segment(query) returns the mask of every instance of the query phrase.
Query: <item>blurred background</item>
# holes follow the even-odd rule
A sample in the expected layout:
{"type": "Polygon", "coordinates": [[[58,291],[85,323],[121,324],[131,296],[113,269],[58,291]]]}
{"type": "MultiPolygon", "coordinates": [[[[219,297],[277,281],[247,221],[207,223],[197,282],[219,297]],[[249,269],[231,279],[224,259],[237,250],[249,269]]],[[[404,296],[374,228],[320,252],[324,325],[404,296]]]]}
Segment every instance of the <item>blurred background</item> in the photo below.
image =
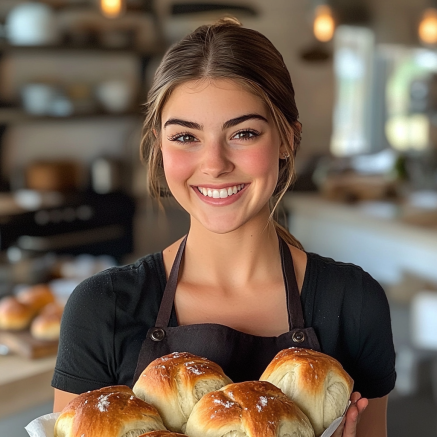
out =
{"type": "MultiPolygon", "coordinates": [[[[0,0],[0,298],[41,283],[48,285],[61,305],[79,281],[110,266],[130,262],[148,253],[158,251],[187,232],[188,218],[173,200],[164,198],[165,214],[146,193],[146,172],[139,159],[143,104],[157,64],[170,44],[202,24],[230,14],[240,19],[245,26],[263,32],[281,52],[292,77],[304,135],[297,159],[297,182],[281,203],[280,217],[308,251],[360,265],[382,284],[390,301],[397,358],[398,383],[389,400],[389,436],[437,437],[437,0],[247,0],[235,1],[105,0],[0,0]]],[[[26,437],[25,424],[52,410],[52,391],[50,383],[56,355],[57,339],[37,339],[29,329],[16,332],[0,329],[0,436],[26,437]]]]}

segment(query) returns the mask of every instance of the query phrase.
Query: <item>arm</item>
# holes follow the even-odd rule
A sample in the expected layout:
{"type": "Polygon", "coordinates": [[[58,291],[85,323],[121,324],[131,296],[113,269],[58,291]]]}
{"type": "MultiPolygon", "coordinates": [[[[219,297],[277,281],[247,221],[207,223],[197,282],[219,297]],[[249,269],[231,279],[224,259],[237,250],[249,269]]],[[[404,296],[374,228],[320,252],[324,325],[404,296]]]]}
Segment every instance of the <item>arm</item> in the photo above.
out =
{"type": "Polygon", "coordinates": [[[79,395],[75,394],[59,390],[60,389],[54,389],[54,400],[53,413],[62,411],[65,406],[72,400],[79,395]]]}
{"type": "Polygon", "coordinates": [[[369,399],[367,407],[361,414],[357,428],[357,437],[387,437],[387,411],[388,395],[381,398],[369,399]]]}

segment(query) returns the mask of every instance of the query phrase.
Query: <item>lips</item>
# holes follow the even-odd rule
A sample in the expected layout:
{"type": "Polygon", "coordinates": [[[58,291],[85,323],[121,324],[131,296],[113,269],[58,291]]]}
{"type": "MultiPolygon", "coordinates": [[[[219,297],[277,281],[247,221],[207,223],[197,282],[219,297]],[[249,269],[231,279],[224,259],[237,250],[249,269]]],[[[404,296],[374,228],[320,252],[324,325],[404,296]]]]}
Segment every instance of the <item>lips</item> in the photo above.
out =
{"type": "Polygon", "coordinates": [[[219,186],[215,185],[204,185],[206,186],[198,185],[199,186],[192,185],[191,188],[200,200],[205,203],[215,207],[220,207],[232,204],[236,202],[243,196],[250,184],[251,183],[243,183],[232,185],[228,184],[219,186]]]}
{"type": "Polygon", "coordinates": [[[247,184],[239,184],[237,185],[230,186],[223,188],[217,188],[217,189],[206,187],[198,186],[197,189],[203,196],[211,198],[220,199],[218,198],[224,199],[231,196],[235,195],[244,188],[247,184]]]}

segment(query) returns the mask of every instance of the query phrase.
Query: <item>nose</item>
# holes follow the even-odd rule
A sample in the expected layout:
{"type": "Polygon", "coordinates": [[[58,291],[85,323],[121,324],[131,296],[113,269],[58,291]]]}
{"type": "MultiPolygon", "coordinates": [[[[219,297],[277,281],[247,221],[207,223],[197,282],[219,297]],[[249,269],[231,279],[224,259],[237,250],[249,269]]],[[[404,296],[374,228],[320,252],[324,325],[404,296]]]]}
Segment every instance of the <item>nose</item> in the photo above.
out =
{"type": "Polygon", "coordinates": [[[216,140],[215,141],[211,141],[206,144],[203,150],[202,160],[201,165],[201,171],[206,175],[216,178],[220,177],[233,171],[234,165],[229,155],[229,151],[227,150],[226,145],[216,140]]]}

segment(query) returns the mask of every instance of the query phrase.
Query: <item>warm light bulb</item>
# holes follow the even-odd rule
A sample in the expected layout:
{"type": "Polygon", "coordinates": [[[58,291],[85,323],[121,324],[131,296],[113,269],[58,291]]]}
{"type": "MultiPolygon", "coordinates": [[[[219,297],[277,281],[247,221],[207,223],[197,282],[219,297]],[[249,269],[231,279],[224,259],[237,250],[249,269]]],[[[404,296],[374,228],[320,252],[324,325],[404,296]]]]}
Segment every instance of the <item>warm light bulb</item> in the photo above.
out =
{"type": "Polygon", "coordinates": [[[315,37],[320,41],[325,42],[331,40],[334,34],[335,27],[335,23],[333,18],[332,11],[330,7],[326,5],[321,5],[316,8],[313,28],[315,37]]]}
{"type": "Polygon", "coordinates": [[[103,15],[108,18],[115,18],[121,15],[124,10],[123,0],[100,0],[100,7],[103,15]]]}
{"type": "Polygon", "coordinates": [[[427,44],[437,44],[437,10],[432,8],[429,9],[425,10],[421,22],[420,22],[418,31],[420,39],[427,44]]]}

